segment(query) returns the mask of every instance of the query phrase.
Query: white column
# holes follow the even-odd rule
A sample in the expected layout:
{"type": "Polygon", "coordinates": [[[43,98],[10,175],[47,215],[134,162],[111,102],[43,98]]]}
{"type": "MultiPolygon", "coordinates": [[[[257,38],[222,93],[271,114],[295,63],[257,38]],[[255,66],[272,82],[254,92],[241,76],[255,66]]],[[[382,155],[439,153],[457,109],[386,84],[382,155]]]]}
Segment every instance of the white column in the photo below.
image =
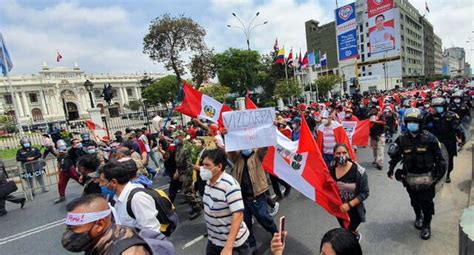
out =
{"type": "Polygon", "coordinates": [[[40,96],[40,100],[41,106],[43,112],[43,116],[49,115],[50,114],[49,111],[48,107],[47,107],[44,95],[44,91],[39,91],[40,96]]]}
{"type": "Polygon", "coordinates": [[[19,114],[21,117],[25,116],[23,109],[21,99],[20,101],[20,96],[19,92],[14,92],[14,96],[15,96],[16,103],[19,109],[18,108],[19,114]]]}
{"type": "Polygon", "coordinates": [[[124,93],[125,103],[128,104],[129,102],[127,90],[127,88],[123,88],[124,93]]]}
{"type": "Polygon", "coordinates": [[[90,102],[88,102],[89,100],[88,101],[89,96],[88,93],[90,93],[86,91],[84,95],[82,95],[80,101],[81,99],[81,103],[82,107],[81,108],[85,111],[83,112],[87,112],[86,110],[90,108],[90,102]]]}
{"type": "Polygon", "coordinates": [[[138,87],[135,86],[134,88],[135,90],[135,99],[138,100],[139,100],[141,96],[140,97],[140,92],[138,88],[138,87]]]}
{"type": "Polygon", "coordinates": [[[24,112],[25,117],[26,115],[30,115],[31,117],[31,113],[28,105],[28,101],[26,96],[26,92],[21,92],[22,96],[22,100],[24,112]]]}
{"type": "Polygon", "coordinates": [[[118,90],[121,102],[119,103],[123,106],[125,103],[124,95],[123,91],[123,87],[119,87],[119,90],[118,90]]]}

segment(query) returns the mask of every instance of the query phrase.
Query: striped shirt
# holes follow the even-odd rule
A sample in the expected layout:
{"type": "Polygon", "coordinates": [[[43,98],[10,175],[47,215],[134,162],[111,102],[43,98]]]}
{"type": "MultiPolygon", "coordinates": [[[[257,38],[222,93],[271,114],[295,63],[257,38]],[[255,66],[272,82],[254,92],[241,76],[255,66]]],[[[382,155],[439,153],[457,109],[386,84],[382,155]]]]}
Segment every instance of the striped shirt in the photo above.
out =
{"type": "Polygon", "coordinates": [[[323,153],[326,154],[333,154],[333,150],[336,144],[336,140],[334,134],[334,129],[340,126],[340,124],[335,121],[331,121],[331,122],[330,126],[320,125],[318,129],[323,133],[323,153]]]}
{"type": "MultiPolygon", "coordinates": [[[[240,186],[236,180],[230,175],[224,172],[223,172],[215,184],[211,185],[209,180],[206,184],[203,199],[205,218],[208,235],[208,240],[211,241],[214,245],[223,247],[226,243],[230,229],[234,212],[244,212],[244,206],[240,186]]],[[[249,235],[249,232],[244,222],[242,222],[233,247],[238,247],[245,243],[249,235]]]]}

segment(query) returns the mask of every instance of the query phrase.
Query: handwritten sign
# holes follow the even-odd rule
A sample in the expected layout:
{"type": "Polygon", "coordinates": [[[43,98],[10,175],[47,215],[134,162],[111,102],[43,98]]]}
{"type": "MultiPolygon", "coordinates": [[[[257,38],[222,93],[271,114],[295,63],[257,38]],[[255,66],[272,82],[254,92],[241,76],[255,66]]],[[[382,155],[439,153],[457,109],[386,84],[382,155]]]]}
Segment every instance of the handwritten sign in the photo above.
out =
{"type": "Polygon", "coordinates": [[[357,121],[342,121],[341,124],[342,126],[345,130],[350,141],[352,142],[352,137],[356,129],[357,125],[357,121]]]}
{"type": "Polygon", "coordinates": [[[273,124],[275,117],[275,108],[260,108],[258,109],[226,112],[222,114],[227,133],[225,136],[225,147],[226,151],[232,151],[257,148],[271,146],[275,145],[277,132],[276,128],[273,124]]]}

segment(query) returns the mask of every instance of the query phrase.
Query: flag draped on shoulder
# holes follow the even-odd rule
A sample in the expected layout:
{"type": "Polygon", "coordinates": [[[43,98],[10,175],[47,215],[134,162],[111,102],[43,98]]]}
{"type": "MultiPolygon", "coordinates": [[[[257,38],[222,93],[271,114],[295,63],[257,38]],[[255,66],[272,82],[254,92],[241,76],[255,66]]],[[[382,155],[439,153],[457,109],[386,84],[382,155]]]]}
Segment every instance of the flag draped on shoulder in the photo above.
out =
{"type": "Polygon", "coordinates": [[[210,121],[216,123],[222,123],[222,113],[227,111],[231,111],[230,107],[219,102],[213,98],[203,94],[199,91],[195,89],[190,85],[184,81],[183,89],[184,95],[183,103],[175,108],[176,111],[191,117],[194,118],[202,118],[210,121]]]}
{"type": "Polygon", "coordinates": [[[8,50],[7,50],[5,42],[3,38],[3,36],[0,32],[0,66],[2,70],[3,75],[6,76],[11,69],[13,68],[13,64],[10,57],[8,50]]]}
{"type": "Polygon", "coordinates": [[[285,62],[285,52],[284,47],[280,49],[279,48],[275,62],[275,64],[284,64],[285,62]]]}
{"type": "Polygon", "coordinates": [[[247,90],[247,91],[245,99],[245,105],[246,109],[256,109],[258,108],[256,104],[252,101],[250,97],[250,93],[248,89],[247,90]]]}
{"type": "Polygon", "coordinates": [[[263,162],[263,168],[271,174],[283,180],[307,197],[321,206],[330,214],[336,217],[344,220],[344,224],[347,228],[349,224],[349,218],[347,213],[342,213],[340,210],[341,201],[336,183],[331,176],[322,156],[321,152],[316,144],[304,117],[302,117],[302,123],[300,139],[297,141],[292,141],[279,132],[277,132],[277,146],[269,148],[263,162]]]}

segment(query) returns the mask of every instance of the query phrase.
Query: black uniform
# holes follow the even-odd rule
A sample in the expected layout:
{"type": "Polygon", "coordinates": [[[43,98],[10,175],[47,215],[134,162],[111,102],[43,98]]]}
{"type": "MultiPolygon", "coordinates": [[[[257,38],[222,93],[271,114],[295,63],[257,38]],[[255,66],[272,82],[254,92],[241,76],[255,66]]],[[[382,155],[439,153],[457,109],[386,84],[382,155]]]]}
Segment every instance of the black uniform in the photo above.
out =
{"type": "Polygon", "coordinates": [[[451,111],[446,111],[441,114],[436,113],[427,117],[427,124],[432,127],[429,131],[435,135],[440,142],[443,143],[447,150],[449,155],[448,172],[448,178],[453,168],[453,162],[454,156],[457,156],[457,141],[456,137],[463,137],[463,133],[462,129],[460,125],[460,121],[459,116],[455,113],[451,111]]]}
{"type": "Polygon", "coordinates": [[[415,136],[408,132],[400,135],[394,143],[398,146],[399,150],[389,156],[392,158],[389,162],[390,168],[389,172],[394,169],[398,162],[402,161],[403,165],[404,177],[408,174],[418,174],[431,173],[434,183],[429,188],[416,190],[407,183],[406,178],[403,182],[410,197],[411,204],[418,219],[423,212],[423,226],[429,227],[434,211],[434,204],[433,199],[435,195],[435,185],[443,176],[446,170],[446,163],[443,157],[440,145],[437,138],[432,134],[425,130],[415,136]]]}
{"type": "Polygon", "coordinates": [[[449,106],[449,110],[457,114],[462,121],[467,115],[470,119],[471,116],[469,107],[466,104],[462,102],[458,104],[454,103],[453,103],[449,106]]]}

